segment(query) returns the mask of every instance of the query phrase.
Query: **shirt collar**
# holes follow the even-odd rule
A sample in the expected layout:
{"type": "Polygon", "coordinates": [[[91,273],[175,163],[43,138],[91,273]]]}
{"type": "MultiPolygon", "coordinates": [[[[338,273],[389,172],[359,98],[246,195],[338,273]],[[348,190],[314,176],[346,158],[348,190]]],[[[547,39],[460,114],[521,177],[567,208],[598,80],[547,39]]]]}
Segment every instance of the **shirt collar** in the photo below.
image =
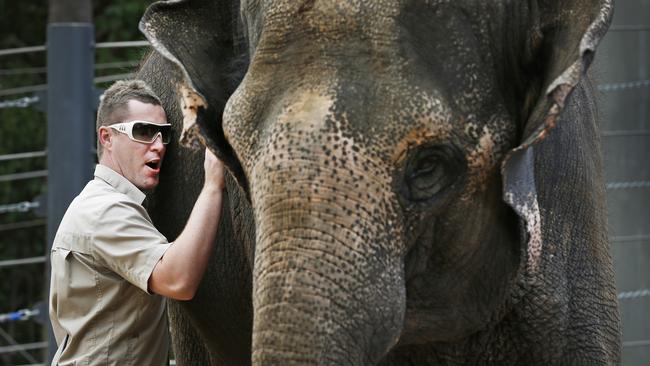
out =
{"type": "Polygon", "coordinates": [[[126,178],[105,165],[97,164],[95,169],[94,176],[104,181],[120,192],[126,195],[137,203],[142,204],[146,196],[145,194],[126,178]]]}

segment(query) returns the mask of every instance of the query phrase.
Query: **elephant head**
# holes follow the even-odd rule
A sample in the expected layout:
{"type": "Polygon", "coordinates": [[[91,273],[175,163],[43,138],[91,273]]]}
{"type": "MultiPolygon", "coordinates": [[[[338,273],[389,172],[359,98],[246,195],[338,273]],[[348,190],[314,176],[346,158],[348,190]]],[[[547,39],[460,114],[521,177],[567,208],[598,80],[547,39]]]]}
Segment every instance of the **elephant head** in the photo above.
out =
{"type": "Polygon", "coordinates": [[[457,342],[499,324],[551,268],[543,237],[542,210],[537,199],[533,146],[553,132],[575,87],[583,80],[597,44],[609,25],[612,9],[610,0],[530,1],[399,0],[387,1],[244,0],[226,5],[206,0],[161,2],[151,6],[140,25],[158,52],[173,61],[184,75],[177,88],[184,116],[182,141],[191,146],[200,140],[222,156],[252,212],[255,226],[255,245],[251,254],[254,310],[252,364],[376,364],[392,349],[457,342]],[[238,65],[245,65],[245,74],[239,85],[228,86],[238,65]]]}

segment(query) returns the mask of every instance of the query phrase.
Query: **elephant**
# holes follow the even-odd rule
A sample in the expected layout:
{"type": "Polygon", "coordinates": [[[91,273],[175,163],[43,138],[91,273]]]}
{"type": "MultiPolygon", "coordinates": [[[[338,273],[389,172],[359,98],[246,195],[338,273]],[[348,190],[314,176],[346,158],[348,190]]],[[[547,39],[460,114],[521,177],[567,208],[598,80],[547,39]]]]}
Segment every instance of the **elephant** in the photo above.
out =
{"type": "Polygon", "coordinates": [[[620,319],[607,233],[606,208],[598,125],[597,95],[590,69],[596,48],[609,26],[613,12],[612,0],[525,1],[431,0],[236,0],[230,1],[182,0],[154,2],[145,12],[139,26],[154,48],[136,73],[160,95],[176,135],[164,160],[159,187],[147,197],[147,207],[156,226],[170,239],[179,234],[201,187],[201,146],[206,146],[224,161],[227,170],[225,198],[213,258],[193,301],[169,302],[168,310],[177,365],[610,365],[620,363],[620,319]]]}

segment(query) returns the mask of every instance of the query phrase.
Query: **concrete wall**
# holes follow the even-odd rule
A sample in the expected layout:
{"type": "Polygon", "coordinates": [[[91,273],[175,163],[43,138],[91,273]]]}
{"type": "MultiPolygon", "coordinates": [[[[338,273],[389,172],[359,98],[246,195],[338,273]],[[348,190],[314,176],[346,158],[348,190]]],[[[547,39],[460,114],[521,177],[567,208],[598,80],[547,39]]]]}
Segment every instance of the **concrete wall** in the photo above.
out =
{"type": "MultiPolygon", "coordinates": [[[[623,292],[650,289],[650,185],[650,86],[650,5],[650,0],[617,0],[613,25],[598,51],[595,65],[602,92],[601,109],[603,114],[601,125],[606,179],[610,186],[607,191],[608,203],[609,229],[616,272],[618,291],[623,292]],[[645,187],[622,189],[612,188],[611,183],[630,181],[645,182],[645,187]],[[620,83],[646,81],[640,85],[621,87],[620,83]]],[[[650,366],[650,295],[636,298],[620,299],[623,334],[623,366],[650,366]]]]}

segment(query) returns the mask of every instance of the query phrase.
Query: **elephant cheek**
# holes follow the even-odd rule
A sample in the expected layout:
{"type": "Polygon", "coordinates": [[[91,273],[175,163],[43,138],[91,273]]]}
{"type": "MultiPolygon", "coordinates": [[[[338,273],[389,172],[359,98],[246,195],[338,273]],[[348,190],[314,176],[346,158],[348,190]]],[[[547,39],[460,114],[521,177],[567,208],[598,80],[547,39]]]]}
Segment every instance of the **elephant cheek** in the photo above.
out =
{"type": "Polygon", "coordinates": [[[317,204],[318,199],[309,196],[304,202],[288,199],[276,201],[264,198],[256,210],[258,228],[254,272],[254,292],[253,365],[303,364],[308,365],[367,365],[377,363],[398,340],[404,318],[405,300],[403,265],[400,257],[379,249],[389,245],[380,237],[370,238],[368,233],[377,232],[361,220],[336,214],[343,208],[317,204]]]}

